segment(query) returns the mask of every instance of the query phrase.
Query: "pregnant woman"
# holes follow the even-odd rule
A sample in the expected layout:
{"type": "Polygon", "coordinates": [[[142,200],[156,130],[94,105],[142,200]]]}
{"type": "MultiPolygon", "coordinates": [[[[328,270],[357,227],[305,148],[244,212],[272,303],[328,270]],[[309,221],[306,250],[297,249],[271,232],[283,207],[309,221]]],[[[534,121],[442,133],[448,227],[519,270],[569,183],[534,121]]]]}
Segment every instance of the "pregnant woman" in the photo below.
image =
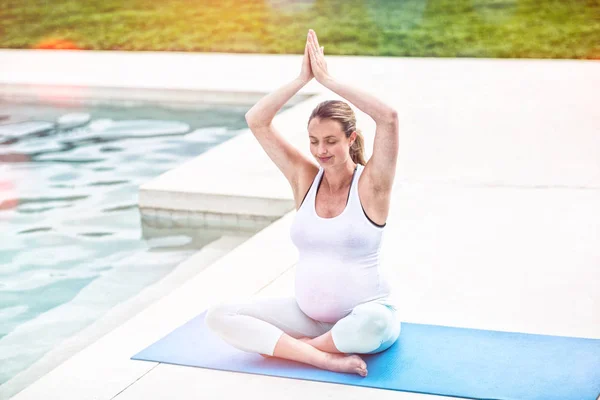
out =
{"type": "Polygon", "coordinates": [[[396,341],[400,333],[400,323],[397,309],[391,299],[391,287],[381,274],[379,260],[382,236],[388,214],[398,152],[398,118],[395,110],[368,94],[337,82],[329,75],[323,50],[314,31],[309,30],[300,77],[261,99],[246,115],[248,125],[267,154],[287,178],[293,191],[297,212],[291,228],[291,238],[299,252],[295,281],[295,297],[284,298],[250,299],[244,302],[219,304],[209,309],[206,315],[206,325],[229,344],[243,351],[293,360],[331,371],[367,375],[367,365],[358,354],[372,354],[386,350],[396,341]],[[313,77],[321,84],[348,100],[375,120],[376,128],[372,157],[365,163],[363,152],[363,137],[356,128],[356,117],[348,104],[342,101],[324,101],[315,108],[309,118],[308,131],[311,152],[317,163],[306,157],[282,137],[271,123],[278,110],[313,77]]]}

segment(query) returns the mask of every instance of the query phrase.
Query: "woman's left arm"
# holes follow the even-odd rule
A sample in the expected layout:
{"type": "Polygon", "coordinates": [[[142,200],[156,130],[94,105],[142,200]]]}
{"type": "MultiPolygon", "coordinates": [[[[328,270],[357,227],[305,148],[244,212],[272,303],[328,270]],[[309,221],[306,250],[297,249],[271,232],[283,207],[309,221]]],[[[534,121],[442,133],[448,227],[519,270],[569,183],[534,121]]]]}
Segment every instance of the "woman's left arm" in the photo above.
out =
{"type": "Polygon", "coordinates": [[[366,166],[364,171],[369,177],[374,190],[378,192],[387,192],[391,191],[395,174],[399,147],[399,125],[398,116],[396,110],[388,106],[373,96],[357,89],[340,83],[329,77],[323,80],[322,84],[326,87],[349,101],[361,110],[373,118],[376,123],[376,129],[373,147],[373,153],[366,166]]]}
{"type": "Polygon", "coordinates": [[[354,104],[362,111],[371,116],[377,124],[383,123],[384,124],[397,119],[397,114],[394,109],[373,96],[360,90],[338,82],[332,78],[328,71],[327,64],[324,55],[324,47],[320,47],[316,33],[310,28],[308,38],[310,63],[313,74],[317,81],[332,91],[354,104]]]}
{"type": "Polygon", "coordinates": [[[382,194],[390,194],[395,174],[399,144],[399,125],[397,111],[370,94],[355,88],[338,82],[329,75],[324,55],[324,48],[320,46],[315,32],[311,29],[309,33],[309,52],[312,72],[319,83],[346,99],[371,117],[376,123],[376,132],[374,140],[373,153],[366,166],[363,173],[367,174],[373,190],[382,194]]]}

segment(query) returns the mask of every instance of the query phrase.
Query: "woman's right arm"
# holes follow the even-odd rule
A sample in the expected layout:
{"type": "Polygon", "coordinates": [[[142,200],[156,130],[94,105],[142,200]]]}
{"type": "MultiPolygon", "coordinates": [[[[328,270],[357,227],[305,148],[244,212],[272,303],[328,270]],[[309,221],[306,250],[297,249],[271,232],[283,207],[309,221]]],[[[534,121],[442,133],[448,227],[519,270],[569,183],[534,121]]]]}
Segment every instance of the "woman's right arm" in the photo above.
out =
{"type": "Polygon", "coordinates": [[[251,108],[245,115],[246,120],[249,127],[269,157],[283,173],[292,186],[296,198],[299,185],[303,186],[304,176],[313,169],[319,168],[283,137],[272,124],[272,120],[283,105],[307,83],[299,77],[264,97],[251,108]]]}

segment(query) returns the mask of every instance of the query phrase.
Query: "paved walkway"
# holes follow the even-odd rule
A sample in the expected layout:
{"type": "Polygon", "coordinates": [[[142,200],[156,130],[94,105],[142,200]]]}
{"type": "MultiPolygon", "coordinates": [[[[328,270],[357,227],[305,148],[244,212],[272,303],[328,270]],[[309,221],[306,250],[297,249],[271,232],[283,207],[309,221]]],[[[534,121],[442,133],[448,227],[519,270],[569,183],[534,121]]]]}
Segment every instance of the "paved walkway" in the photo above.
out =
{"type": "MultiPolygon", "coordinates": [[[[335,78],[370,91],[399,110],[401,125],[400,159],[383,252],[384,269],[396,290],[403,321],[506,331],[600,338],[600,141],[600,111],[595,105],[600,84],[600,70],[595,62],[568,61],[328,57],[329,68],[335,78]]],[[[319,397],[350,399],[374,396],[378,398],[421,399],[432,396],[133,361],[128,358],[212,305],[235,297],[291,295],[297,253],[289,239],[289,228],[294,214],[285,180],[248,132],[142,187],[170,191],[173,196],[230,195],[227,212],[248,214],[239,198],[250,198],[258,215],[276,200],[281,218],[194,277],[52,371],[14,397],[18,400],[43,398],[104,399],[228,397],[238,396],[266,399],[319,397]]],[[[211,90],[210,100],[219,93],[231,91],[252,93],[236,98],[239,105],[292,80],[299,70],[300,56],[38,52],[0,51],[0,83],[28,83],[122,87],[211,90]]],[[[304,89],[292,108],[280,114],[274,123],[290,140],[307,153],[306,122],[311,109],[322,99],[337,97],[315,83],[304,89]]],[[[358,125],[365,132],[370,154],[374,122],[357,110],[358,125]]],[[[29,86],[2,86],[0,91],[32,92],[29,86]]]]}

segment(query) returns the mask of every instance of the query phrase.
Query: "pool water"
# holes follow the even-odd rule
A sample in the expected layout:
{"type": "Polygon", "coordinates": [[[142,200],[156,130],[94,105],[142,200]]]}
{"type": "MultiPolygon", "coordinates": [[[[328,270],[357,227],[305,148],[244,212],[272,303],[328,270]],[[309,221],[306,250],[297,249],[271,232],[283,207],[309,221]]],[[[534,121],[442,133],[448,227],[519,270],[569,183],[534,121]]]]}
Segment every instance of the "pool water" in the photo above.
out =
{"type": "Polygon", "coordinates": [[[103,104],[81,106],[0,102],[0,385],[40,358],[62,340],[88,325],[112,307],[168,274],[179,263],[218,237],[198,230],[165,230],[163,235],[144,235],[137,203],[139,185],[237,135],[246,127],[244,115],[248,107],[232,106],[210,106],[187,109],[148,105],[114,106],[103,104]],[[55,312],[70,303],[69,312],[55,312]]]}

